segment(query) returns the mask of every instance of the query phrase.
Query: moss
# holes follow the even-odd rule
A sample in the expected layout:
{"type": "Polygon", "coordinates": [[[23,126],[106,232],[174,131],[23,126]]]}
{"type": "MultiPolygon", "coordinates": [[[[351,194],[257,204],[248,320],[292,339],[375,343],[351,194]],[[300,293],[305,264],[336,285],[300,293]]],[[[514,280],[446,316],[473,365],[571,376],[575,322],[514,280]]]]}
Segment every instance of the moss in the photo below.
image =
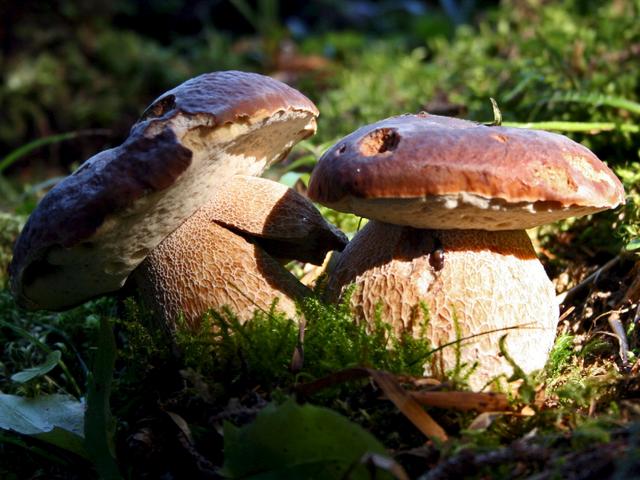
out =
{"type": "Polygon", "coordinates": [[[14,243],[25,221],[24,217],[5,212],[0,211],[0,288],[3,288],[6,284],[8,280],[7,271],[11,258],[14,243]]]}

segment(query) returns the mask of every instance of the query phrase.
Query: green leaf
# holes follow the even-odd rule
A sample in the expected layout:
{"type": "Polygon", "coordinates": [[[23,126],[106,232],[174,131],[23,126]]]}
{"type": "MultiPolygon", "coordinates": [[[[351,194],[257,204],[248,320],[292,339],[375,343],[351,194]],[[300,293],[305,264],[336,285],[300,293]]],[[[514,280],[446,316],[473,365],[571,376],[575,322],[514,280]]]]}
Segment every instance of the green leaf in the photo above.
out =
{"type": "Polygon", "coordinates": [[[61,351],[56,350],[49,353],[42,364],[32,367],[26,369],[11,376],[12,381],[20,383],[25,383],[37,377],[45,375],[55,368],[59,363],[61,359],[61,351]]]}
{"type": "Polygon", "coordinates": [[[307,154],[295,160],[288,165],[286,169],[287,172],[293,172],[305,167],[314,167],[317,162],[317,158],[312,154],[307,154]]]}
{"type": "Polygon", "coordinates": [[[308,181],[310,176],[309,173],[297,172],[287,172],[280,178],[279,183],[283,184],[292,189],[300,179],[305,185],[308,185],[308,181]]]}
{"type": "Polygon", "coordinates": [[[0,160],[0,173],[1,173],[21,158],[33,151],[46,145],[53,144],[83,136],[106,135],[110,134],[110,130],[100,129],[96,129],[94,130],[87,130],[75,131],[43,137],[32,141],[10,152],[10,153],[0,160]]]}
{"type": "Polygon", "coordinates": [[[635,238],[630,241],[629,241],[625,247],[627,251],[635,251],[639,249],[640,249],[640,238],[635,238]]]}
{"type": "Polygon", "coordinates": [[[86,458],[87,454],[83,442],[84,403],[76,400],[70,396],[57,394],[28,398],[0,393],[0,428],[31,436],[86,458]]]}
{"type": "MultiPolygon", "coordinates": [[[[225,460],[222,474],[230,478],[271,479],[328,479],[344,478],[348,471],[350,479],[369,479],[369,473],[359,462],[366,453],[386,454],[384,447],[370,434],[358,425],[329,409],[308,405],[299,406],[294,400],[290,399],[281,405],[270,404],[260,413],[252,424],[238,428],[227,422],[224,427],[224,444],[225,460]]],[[[389,478],[387,472],[378,472],[378,478],[389,478]]]]}
{"type": "Polygon", "coordinates": [[[629,133],[636,133],[640,132],[640,125],[629,123],[607,122],[584,122],[562,121],[542,121],[538,122],[503,122],[502,126],[514,127],[538,130],[546,130],[568,132],[582,132],[590,134],[596,134],[607,131],[617,131],[629,133]]]}
{"type": "Polygon", "coordinates": [[[563,102],[588,104],[596,107],[603,106],[626,110],[631,113],[640,114],[640,103],[625,98],[600,94],[602,93],[588,93],[577,91],[571,91],[569,92],[557,92],[552,95],[549,101],[554,102],[554,101],[563,102]]]}
{"type": "Polygon", "coordinates": [[[87,405],[85,416],[85,435],[91,459],[94,463],[101,478],[107,480],[122,478],[115,461],[115,448],[114,444],[115,428],[115,421],[111,414],[109,401],[116,355],[116,345],[111,325],[108,319],[101,317],[98,347],[93,368],[88,378],[87,405]]]}

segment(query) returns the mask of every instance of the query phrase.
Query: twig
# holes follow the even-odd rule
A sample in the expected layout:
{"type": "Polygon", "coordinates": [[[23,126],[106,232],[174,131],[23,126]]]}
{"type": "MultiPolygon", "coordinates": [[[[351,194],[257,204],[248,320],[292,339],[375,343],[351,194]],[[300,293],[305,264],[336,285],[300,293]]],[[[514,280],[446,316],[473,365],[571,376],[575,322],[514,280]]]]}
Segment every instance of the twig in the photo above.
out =
{"type": "Polygon", "coordinates": [[[297,386],[295,390],[300,395],[307,396],[325,388],[352,380],[370,377],[399,410],[426,436],[431,439],[435,439],[445,442],[448,438],[445,431],[431,417],[415,399],[405,390],[401,387],[395,376],[387,372],[361,367],[356,367],[337,372],[312,382],[297,386]]]}
{"type": "Polygon", "coordinates": [[[628,343],[625,330],[620,319],[619,311],[613,311],[607,318],[613,334],[617,338],[619,345],[619,353],[622,363],[622,367],[625,371],[629,369],[628,350],[628,343]]]}
{"type": "Polygon", "coordinates": [[[214,480],[221,480],[225,478],[218,473],[218,470],[213,463],[199,452],[183,431],[178,431],[177,436],[179,444],[188,455],[195,462],[195,466],[199,474],[198,478],[214,480]]]}
{"type": "Polygon", "coordinates": [[[597,281],[602,274],[607,272],[620,262],[622,255],[618,255],[610,260],[572,288],[556,296],[557,303],[560,304],[565,303],[589,286],[597,281]]]}
{"type": "Polygon", "coordinates": [[[637,324],[640,319],[640,302],[639,302],[634,315],[633,322],[634,325],[637,324]]]}
{"type": "Polygon", "coordinates": [[[298,335],[296,345],[294,348],[290,365],[290,371],[293,373],[297,373],[301,371],[303,367],[304,363],[304,340],[306,325],[306,319],[302,317],[298,325],[298,335]]]}
{"type": "Polygon", "coordinates": [[[445,461],[440,462],[437,466],[419,478],[419,480],[447,480],[457,478],[466,478],[477,474],[481,468],[490,466],[521,462],[528,463],[538,463],[542,464],[546,463],[551,455],[549,449],[535,445],[528,445],[520,440],[508,447],[481,454],[477,454],[470,450],[462,450],[461,452],[445,461]]]}
{"type": "MultiPolygon", "coordinates": [[[[613,478],[609,475],[614,472],[621,463],[620,460],[628,449],[623,442],[618,441],[599,445],[588,449],[555,457],[546,470],[534,475],[530,476],[528,480],[550,480],[558,478],[570,478],[584,480],[599,480],[605,478],[613,478]]],[[[621,476],[618,478],[632,478],[625,476],[621,476]]]]}
{"type": "Polygon", "coordinates": [[[447,441],[448,437],[443,428],[426,412],[422,406],[411,397],[408,392],[403,389],[392,375],[386,372],[375,370],[369,370],[369,373],[378,386],[382,389],[385,394],[394,404],[427,438],[434,439],[441,441],[447,441]]]}
{"type": "Polygon", "coordinates": [[[367,369],[363,368],[349,368],[331,374],[314,381],[295,386],[295,394],[305,397],[310,396],[317,392],[336,385],[350,381],[365,378],[369,376],[367,369]]]}
{"type": "Polygon", "coordinates": [[[440,408],[448,408],[463,411],[476,411],[480,412],[513,410],[505,394],[493,393],[453,391],[445,392],[410,392],[411,397],[422,405],[440,408]]]}

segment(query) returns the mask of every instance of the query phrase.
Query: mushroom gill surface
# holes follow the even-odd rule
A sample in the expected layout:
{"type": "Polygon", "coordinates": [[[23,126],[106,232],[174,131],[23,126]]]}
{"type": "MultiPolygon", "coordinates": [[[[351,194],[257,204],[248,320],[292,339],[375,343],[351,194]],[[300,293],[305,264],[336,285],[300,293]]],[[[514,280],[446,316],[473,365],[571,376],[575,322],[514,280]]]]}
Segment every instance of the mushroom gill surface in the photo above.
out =
{"type": "Polygon", "coordinates": [[[350,300],[357,317],[373,323],[378,307],[383,319],[391,321],[395,333],[408,332],[417,337],[427,338],[434,348],[460,340],[459,350],[453,345],[444,348],[429,358],[425,366],[425,374],[439,376],[455,368],[459,351],[459,361],[470,366],[477,362],[478,366],[469,379],[472,389],[480,389],[495,376],[513,371],[498,349],[499,338],[506,334],[506,350],[526,373],[543,367],[555,339],[558,311],[554,288],[537,258],[526,232],[522,230],[492,232],[481,230],[425,230],[370,221],[354,238],[345,249],[331,273],[327,289],[329,300],[336,301],[350,284],[355,283],[355,290],[350,300]],[[427,306],[429,318],[425,318],[420,302],[427,306]]]}

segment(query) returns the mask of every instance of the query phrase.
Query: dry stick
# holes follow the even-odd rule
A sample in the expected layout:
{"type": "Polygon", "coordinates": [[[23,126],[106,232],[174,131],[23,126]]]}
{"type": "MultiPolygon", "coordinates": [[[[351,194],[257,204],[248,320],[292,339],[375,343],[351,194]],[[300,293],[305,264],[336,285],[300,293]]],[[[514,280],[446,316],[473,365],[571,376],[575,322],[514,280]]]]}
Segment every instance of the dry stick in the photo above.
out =
{"type": "Polygon", "coordinates": [[[608,322],[611,328],[613,335],[617,338],[619,345],[619,353],[622,363],[622,368],[626,370],[629,368],[628,351],[629,350],[627,338],[625,330],[620,319],[619,311],[613,311],[608,317],[608,322]]]}
{"type": "Polygon", "coordinates": [[[506,395],[497,393],[468,392],[456,391],[448,391],[444,392],[410,392],[409,395],[420,404],[432,407],[465,411],[492,412],[513,410],[513,408],[509,403],[506,395]]]}
{"type": "Polygon", "coordinates": [[[606,272],[619,263],[621,259],[621,255],[620,254],[615,257],[606,263],[584,279],[584,280],[568,290],[556,296],[557,303],[561,304],[566,302],[586,288],[597,281],[600,275],[606,272]]]}
{"type": "Polygon", "coordinates": [[[637,324],[640,319],[640,302],[639,302],[634,315],[633,322],[632,322],[634,325],[637,324]]]}
{"type": "Polygon", "coordinates": [[[308,396],[325,388],[348,381],[369,377],[373,379],[378,386],[403,414],[428,438],[446,441],[448,437],[445,432],[407,391],[402,388],[393,375],[386,372],[365,368],[357,367],[339,371],[317,380],[296,387],[296,391],[299,395],[308,396]]]}
{"type": "Polygon", "coordinates": [[[306,320],[303,316],[300,320],[298,327],[298,333],[296,345],[293,352],[292,357],[290,364],[290,371],[293,373],[297,373],[301,371],[303,367],[304,363],[304,340],[306,325],[306,320]]]}
{"type": "Polygon", "coordinates": [[[349,368],[331,374],[314,381],[295,386],[296,393],[304,397],[307,397],[319,391],[330,387],[336,385],[350,381],[365,378],[369,376],[367,369],[363,368],[349,368]]]}
{"type": "Polygon", "coordinates": [[[487,453],[477,453],[467,449],[446,460],[442,461],[418,479],[421,480],[445,480],[457,478],[465,478],[478,474],[481,468],[510,463],[522,463],[527,464],[532,463],[545,464],[551,456],[551,450],[537,445],[528,445],[520,440],[508,447],[504,447],[487,453]]]}
{"type": "Polygon", "coordinates": [[[561,314],[559,318],[559,322],[561,322],[567,317],[575,310],[575,305],[574,307],[573,305],[568,308],[561,314]]]}
{"type": "MultiPolygon", "coordinates": [[[[394,460],[384,455],[368,452],[367,451],[360,460],[359,464],[365,465],[369,471],[369,477],[375,479],[376,477],[377,469],[383,470],[393,476],[397,480],[411,480],[400,464],[394,460]]],[[[354,464],[350,470],[346,474],[343,478],[351,478],[350,474],[353,468],[357,464],[354,464]]]]}
{"type": "MultiPolygon", "coordinates": [[[[598,280],[599,276],[606,272],[619,263],[622,258],[622,254],[619,254],[584,279],[583,281],[566,291],[556,297],[558,304],[564,303],[570,300],[574,296],[598,280]]],[[[628,354],[628,343],[625,331],[619,316],[619,311],[613,311],[608,317],[608,322],[613,334],[617,339],[619,343],[619,354],[622,361],[622,365],[624,369],[629,369],[628,354]]],[[[625,295],[625,301],[628,298],[629,290],[625,295]]],[[[636,311],[636,316],[639,314],[636,311]]]]}
{"type": "Polygon", "coordinates": [[[447,434],[441,426],[410,396],[408,392],[403,389],[391,374],[376,370],[369,370],[369,373],[378,386],[383,390],[386,395],[394,404],[423,434],[429,438],[444,441],[448,440],[447,434]]]}

